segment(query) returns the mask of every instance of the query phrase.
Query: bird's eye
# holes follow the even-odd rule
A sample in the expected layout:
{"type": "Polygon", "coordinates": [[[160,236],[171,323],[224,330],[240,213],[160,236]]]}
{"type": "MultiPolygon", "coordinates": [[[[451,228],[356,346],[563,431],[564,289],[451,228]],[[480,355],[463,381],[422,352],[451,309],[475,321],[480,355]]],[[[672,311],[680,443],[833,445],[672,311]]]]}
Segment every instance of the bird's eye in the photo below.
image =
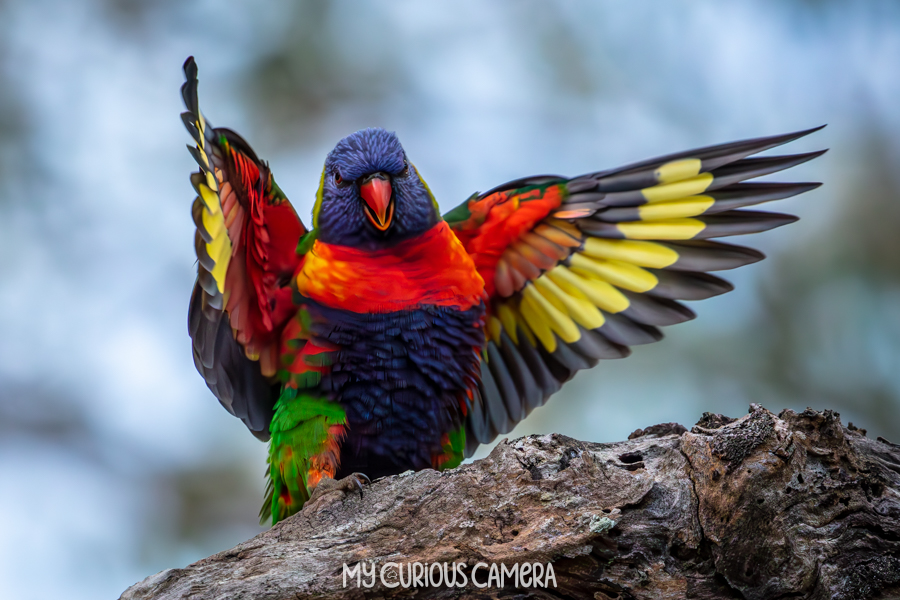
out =
{"type": "Polygon", "coordinates": [[[334,179],[335,183],[339,185],[343,184],[344,181],[338,171],[334,171],[334,179]]]}
{"type": "Polygon", "coordinates": [[[405,159],[403,169],[397,174],[401,177],[407,177],[409,174],[409,165],[408,163],[405,159]]]}

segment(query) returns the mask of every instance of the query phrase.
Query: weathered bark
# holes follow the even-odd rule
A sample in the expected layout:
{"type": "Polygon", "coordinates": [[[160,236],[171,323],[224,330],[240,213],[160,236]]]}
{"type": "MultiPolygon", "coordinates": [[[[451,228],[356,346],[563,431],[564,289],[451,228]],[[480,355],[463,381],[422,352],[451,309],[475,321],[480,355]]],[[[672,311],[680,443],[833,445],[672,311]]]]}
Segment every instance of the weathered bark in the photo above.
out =
{"type": "MultiPolygon", "coordinates": [[[[390,597],[415,595],[419,598],[498,597],[774,599],[781,598],[851,599],[900,597],[900,446],[866,438],[863,431],[842,426],[836,413],[786,410],[777,416],[754,404],[749,414],[737,420],[708,414],[689,432],[674,423],[636,431],[628,441],[604,444],[580,442],[560,435],[532,436],[501,443],[486,459],[446,472],[424,471],[387,478],[367,487],[364,496],[335,493],[255,538],[182,569],[169,569],[128,588],[121,599],[262,599],[390,597]],[[552,563],[557,587],[519,588],[506,576],[504,587],[468,587],[387,588],[377,579],[374,589],[357,588],[355,576],[343,587],[343,566],[388,563],[552,563]]],[[[480,570],[478,581],[486,583],[488,570],[480,570]]]]}

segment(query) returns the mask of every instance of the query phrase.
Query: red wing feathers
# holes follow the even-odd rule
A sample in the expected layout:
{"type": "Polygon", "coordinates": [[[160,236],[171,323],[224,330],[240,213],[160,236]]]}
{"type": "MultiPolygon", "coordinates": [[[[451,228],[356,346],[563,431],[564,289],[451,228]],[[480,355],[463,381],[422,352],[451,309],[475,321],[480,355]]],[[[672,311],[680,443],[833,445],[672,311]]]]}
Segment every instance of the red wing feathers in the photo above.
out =
{"type": "Polygon", "coordinates": [[[213,129],[199,111],[197,99],[197,69],[192,57],[184,65],[186,80],[181,92],[188,110],[181,117],[197,144],[189,148],[201,169],[190,178],[198,195],[191,210],[197,229],[195,243],[198,259],[198,278],[189,313],[189,331],[192,337],[195,363],[210,388],[229,411],[241,418],[258,437],[267,438],[272,411],[274,378],[277,373],[281,330],[296,312],[291,300],[290,280],[302,259],[295,253],[299,240],[306,230],[287,199],[275,183],[268,168],[239,135],[227,129],[213,129]]]}
{"type": "MultiPolygon", "coordinates": [[[[467,208],[470,213],[467,219],[450,225],[473,260],[485,283],[485,289],[490,297],[497,292],[506,297],[522,287],[525,281],[539,275],[538,267],[522,256],[523,252],[544,264],[552,259],[541,260],[543,253],[529,243],[539,236],[524,237],[563,202],[564,186],[558,184],[521,190],[502,190],[484,197],[477,197],[468,201],[467,208]]],[[[549,246],[541,245],[555,255],[559,254],[549,246]]]]}

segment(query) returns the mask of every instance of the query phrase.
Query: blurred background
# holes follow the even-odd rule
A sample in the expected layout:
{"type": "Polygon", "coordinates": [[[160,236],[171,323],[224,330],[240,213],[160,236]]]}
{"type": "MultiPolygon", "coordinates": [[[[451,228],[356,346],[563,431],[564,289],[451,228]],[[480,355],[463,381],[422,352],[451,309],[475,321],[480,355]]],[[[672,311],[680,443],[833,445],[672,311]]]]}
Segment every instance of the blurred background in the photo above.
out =
{"type": "Polygon", "coordinates": [[[271,165],[280,184],[304,218],[308,218],[324,157],[337,140],[357,129],[376,125],[395,130],[445,209],[513,177],[549,172],[574,175],[688,148],[829,124],[828,128],[788,147],[793,152],[832,148],[824,156],[781,177],[826,183],[821,189],[780,203],[776,209],[802,216],[801,222],[748,240],[770,259],[726,275],[738,286],[734,293],[693,305],[699,319],[667,330],[667,340],[581,374],[511,435],[558,432],[586,440],[621,441],[634,429],[672,420],[690,426],[707,410],[740,417],[754,401],[772,409],[832,408],[874,436],[900,441],[900,5],[896,1],[776,0],[752,2],[398,1],[353,0],[249,2],[102,0],[0,0],[0,598],[115,598],[130,584],[167,567],[180,567],[244,540],[263,530],[255,522],[264,487],[265,447],[222,409],[194,370],[186,327],[187,304],[195,275],[188,136],[179,120],[182,61],[192,53],[200,66],[200,104],[212,123],[237,129],[271,165]]]}

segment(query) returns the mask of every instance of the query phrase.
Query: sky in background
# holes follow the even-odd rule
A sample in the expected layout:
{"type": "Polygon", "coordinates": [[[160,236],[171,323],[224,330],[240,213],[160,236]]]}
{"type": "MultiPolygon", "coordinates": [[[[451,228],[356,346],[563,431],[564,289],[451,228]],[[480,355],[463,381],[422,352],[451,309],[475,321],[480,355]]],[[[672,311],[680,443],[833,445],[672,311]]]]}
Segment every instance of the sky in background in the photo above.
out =
{"type": "Polygon", "coordinates": [[[179,120],[183,60],[194,54],[200,69],[200,105],[212,124],[237,129],[270,164],[282,188],[307,223],[324,156],[340,138],[364,126],[393,129],[445,209],[506,180],[542,172],[575,175],[698,146],[827,125],[826,129],[789,146],[791,152],[831,148],[827,154],[780,177],[826,185],[774,208],[801,216],[801,222],[741,241],[766,251],[769,260],[727,274],[737,291],[692,306],[699,319],[667,330],[667,339],[579,375],[511,434],[558,432],[592,442],[621,440],[636,428],[673,420],[691,426],[705,410],[740,417],[754,401],[772,409],[832,408],[873,435],[900,440],[900,9],[896,2],[807,0],[742,2],[483,1],[430,2],[357,0],[248,2],[104,0],[0,0],[0,598],[115,598],[129,585],[164,568],[182,566],[254,536],[264,483],[265,447],[220,407],[194,369],[186,325],[187,306],[195,275],[188,136],[179,120]]]}

